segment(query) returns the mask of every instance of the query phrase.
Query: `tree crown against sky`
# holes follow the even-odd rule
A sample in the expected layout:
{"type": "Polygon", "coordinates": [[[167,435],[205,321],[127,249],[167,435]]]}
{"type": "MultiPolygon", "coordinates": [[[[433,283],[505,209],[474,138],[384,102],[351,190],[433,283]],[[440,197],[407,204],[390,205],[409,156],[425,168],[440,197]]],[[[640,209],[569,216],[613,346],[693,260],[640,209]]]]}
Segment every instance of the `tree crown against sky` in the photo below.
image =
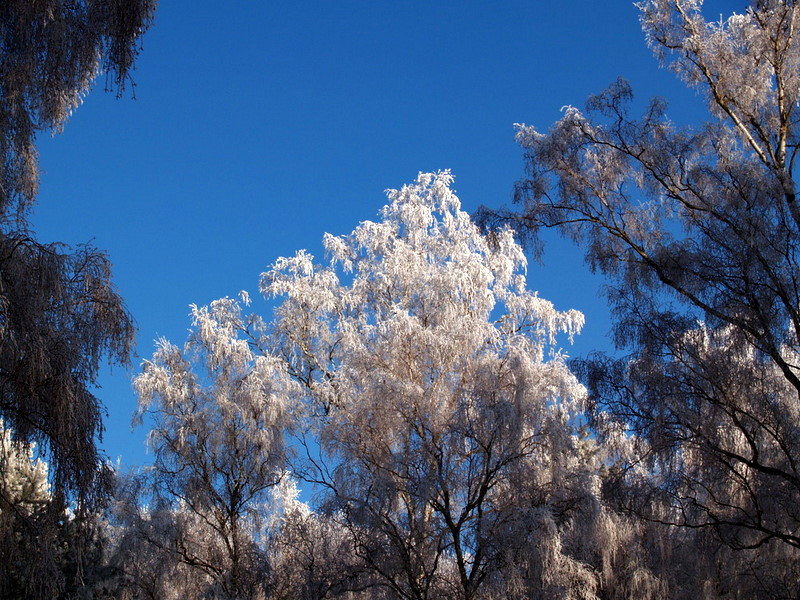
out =
{"type": "MultiPolygon", "coordinates": [[[[219,480],[224,486],[210,497],[228,498],[232,482],[244,483],[261,471],[222,456],[261,456],[280,465],[284,452],[274,443],[258,442],[260,451],[243,450],[274,429],[292,433],[298,458],[291,462],[294,475],[319,488],[321,513],[334,520],[355,551],[350,564],[343,563],[340,586],[372,587],[408,598],[481,597],[481,587],[506,585],[493,575],[514,549],[530,553],[530,567],[557,589],[598,585],[586,566],[561,551],[557,521],[592,504],[593,444],[580,438],[578,422],[584,391],[568,370],[558,344],[559,334],[570,338],[582,327],[583,317],[578,311],[557,312],[551,303],[526,289],[525,257],[509,229],[483,237],[451,190],[450,173],[421,174],[416,182],[392,192],[378,222],[364,221],[349,236],[324,236],[329,263],[318,265],[306,251],[278,260],[261,277],[261,292],[278,300],[273,319],[242,315],[240,303],[226,298],[194,311],[196,328],[186,350],[201,342],[205,375],[195,375],[192,366],[174,346],[164,343],[136,382],[145,409],[156,399],[156,427],[151,437],[157,448],[156,470],[169,490],[195,513],[202,512],[192,495],[205,488],[192,482],[219,480]],[[565,572],[547,573],[540,561],[559,556],[565,572]],[[533,523],[553,534],[541,537],[530,532],[533,523]],[[264,402],[285,408],[263,411],[264,402]],[[212,387],[201,393],[201,381],[212,387]],[[210,475],[208,464],[221,471],[210,475]]],[[[276,471],[266,467],[264,488],[277,484],[276,471]]],[[[518,586],[537,585],[520,569],[518,586]]],[[[242,506],[259,507],[254,497],[241,497],[242,506]]]]}
{"type": "Polygon", "coordinates": [[[123,90],[138,51],[140,37],[151,23],[156,3],[148,0],[83,2],[24,2],[11,0],[0,5],[0,416],[21,447],[32,448],[48,460],[52,494],[41,511],[22,511],[12,488],[0,486],[0,534],[9,547],[0,574],[0,594],[18,597],[50,597],[81,580],[83,542],[88,541],[91,515],[109,496],[111,473],[98,446],[103,430],[103,405],[93,393],[102,360],[126,364],[130,358],[134,335],[133,320],[111,282],[111,265],[105,254],[86,244],[72,251],[61,244],[41,244],[30,229],[28,217],[38,191],[39,172],[36,133],[59,131],[100,74],[105,74],[111,87],[123,90]],[[65,542],[66,522],[74,518],[80,532],[65,542]],[[64,565],[68,563],[77,571],[66,581],[64,565]],[[75,510],[67,520],[63,511],[68,504],[75,510]]]}
{"type": "Polygon", "coordinates": [[[557,312],[551,303],[527,290],[523,270],[526,260],[510,231],[500,231],[490,240],[481,235],[450,188],[450,174],[421,174],[415,183],[391,192],[380,222],[364,222],[346,237],[325,236],[330,266],[314,266],[305,253],[277,261],[262,277],[262,293],[286,297],[276,312],[275,332],[291,368],[308,387],[313,409],[327,414],[318,435],[331,466],[310,465],[309,475],[330,491],[330,509],[341,510],[355,538],[357,553],[394,593],[413,598],[437,597],[448,589],[458,597],[474,598],[500,558],[501,537],[518,525],[515,510],[529,502],[548,503],[547,483],[565,464],[574,444],[568,419],[578,413],[583,391],[566,368],[555,345],[558,332],[572,336],[582,326],[583,316],[575,311],[557,312]]]}
{"type": "Polygon", "coordinates": [[[74,109],[78,107],[100,74],[106,76],[106,86],[121,93],[131,81],[130,73],[139,50],[140,38],[152,22],[157,0],[105,1],[74,1],[50,0],[35,3],[24,0],[7,0],[0,9],[0,71],[2,79],[2,93],[0,97],[0,209],[5,219],[23,216],[33,204],[38,190],[39,171],[36,136],[39,132],[60,131],[74,109]]]}
{"type": "Polygon", "coordinates": [[[632,89],[623,79],[588,101],[584,112],[570,106],[546,134],[523,125],[517,136],[525,151],[528,176],[517,185],[518,209],[488,212],[489,220],[512,221],[523,233],[553,226],[582,245],[589,265],[610,278],[609,298],[614,312],[616,344],[630,355],[618,360],[598,356],[580,365],[596,406],[610,409],[639,436],[644,472],[630,466],[619,474],[638,494],[625,504],[647,518],[713,531],[722,543],[738,549],[788,546],[774,580],[786,575],[800,537],[800,525],[794,508],[800,498],[798,417],[800,304],[798,240],[800,235],[794,169],[799,144],[797,107],[800,94],[800,51],[796,34],[800,13],[797,3],[774,0],[752,3],[745,12],[713,23],[702,18],[702,2],[655,0],[639,3],[644,31],[656,54],[689,85],[701,91],[710,109],[710,121],[693,127],[678,127],[668,118],[666,102],[654,98],[639,118],[631,117],[632,89]]]}

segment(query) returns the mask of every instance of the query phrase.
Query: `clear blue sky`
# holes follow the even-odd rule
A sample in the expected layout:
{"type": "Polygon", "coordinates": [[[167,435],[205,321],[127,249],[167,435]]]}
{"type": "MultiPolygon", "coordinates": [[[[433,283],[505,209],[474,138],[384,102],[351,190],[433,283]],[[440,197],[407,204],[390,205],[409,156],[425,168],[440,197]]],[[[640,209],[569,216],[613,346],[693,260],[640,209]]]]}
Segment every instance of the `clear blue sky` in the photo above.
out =
{"type": "MultiPolygon", "coordinates": [[[[145,462],[144,427],[130,433],[130,420],[137,403],[129,381],[160,336],[182,345],[189,325],[188,307],[247,289],[255,296],[259,273],[279,256],[304,248],[318,255],[322,233],[347,234],[362,220],[373,219],[385,200],[384,190],[411,182],[418,172],[450,168],[456,177],[455,188],[466,210],[509,203],[514,182],[523,175],[522,153],[514,141],[514,123],[525,122],[545,130],[568,104],[582,107],[588,95],[602,90],[620,74],[630,80],[640,101],[659,94],[670,98],[674,119],[681,121],[701,113],[702,100],[659,66],[644,42],[635,7],[627,0],[495,1],[253,1],[163,0],[135,70],[135,100],[103,93],[102,79],[58,137],[41,137],[42,186],[32,223],[42,241],[91,242],[110,253],[117,286],[139,326],[138,351],[131,373],[119,368],[103,375],[99,392],[109,412],[104,447],[111,458],[129,465],[145,462]]],[[[578,308],[587,315],[587,328],[569,354],[609,348],[607,310],[598,290],[602,280],[587,273],[580,249],[554,238],[546,248],[544,268],[531,264],[528,284],[561,309],[578,308]]],[[[744,2],[706,1],[706,14],[714,19],[744,2]]]]}

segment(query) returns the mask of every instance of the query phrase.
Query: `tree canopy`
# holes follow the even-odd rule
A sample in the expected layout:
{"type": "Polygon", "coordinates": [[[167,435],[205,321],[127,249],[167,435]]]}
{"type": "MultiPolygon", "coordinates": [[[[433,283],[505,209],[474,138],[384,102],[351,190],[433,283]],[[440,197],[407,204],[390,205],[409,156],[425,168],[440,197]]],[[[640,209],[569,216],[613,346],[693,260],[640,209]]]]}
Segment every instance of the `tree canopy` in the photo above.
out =
{"type": "Polygon", "coordinates": [[[615,342],[630,354],[620,359],[597,356],[579,365],[596,407],[610,410],[636,437],[639,449],[632,461],[617,465],[626,507],[647,519],[712,532],[720,544],[743,552],[726,558],[753,562],[739,572],[742,577],[752,575],[759,594],[776,594],[795,576],[800,527],[795,507],[800,499],[798,416],[799,375],[798,213],[794,167],[798,150],[799,50],[796,32],[800,11],[795,2],[776,0],[753,2],[745,12],[714,23],[703,19],[700,1],[652,0],[638,4],[645,36],[659,58],[691,86],[701,91],[709,107],[709,121],[694,127],[678,127],[669,120],[665,100],[653,99],[638,118],[631,116],[634,92],[624,79],[588,100],[585,112],[571,107],[546,134],[522,125],[517,136],[525,151],[528,176],[517,184],[518,209],[484,212],[484,220],[509,222],[528,235],[541,227],[556,227],[584,247],[588,263],[613,282],[608,295],[616,317],[615,342]]]}
{"type": "Polygon", "coordinates": [[[24,214],[34,201],[38,187],[38,158],[35,142],[37,132],[60,130],[91,88],[98,76],[105,76],[107,86],[121,93],[131,81],[131,72],[140,47],[140,38],[153,21],[157,0],[79,0],[75,1],[51,0],[32,2],[25,0],[5,0],[0,8],[0,165],[0,212],[5,219],[24,214]]]}
{"type": "MultiPolygon", "coordinates": [[[[65,590],[64,575],[55,563],[56,530],[61,526],[65,504],[71,503],[80,522],[110,494],[110,472],[97,445],[103,431],[102,404],[93,392],[102,359],[126,365],[130,357],[134,334],[133,320],[111,281],[111,263],[105,254],[88,245],[71,250],[60,244],[39,242],[29,226],[27,214],[37,195],[39,168],[35,142],[38,131],[59,131],[98,77],[104,74],[111,86],[122,92],[130,77],[142,34],[151,23],[156,3],[152,0],[64,2],[60,0],[37,2],[9,0],[0,5],[0,416],[20,445],[29,448],[38,443],[38,453],[48,459],[53,495],[45,516],[16,511],[17,502],[5,486],[0,489],[0,513],[16,515],[17,519],[3,518],[0,531],[4,545],[19,538],[20,526],[38,541],[20,556],[32,573],[39,570],[41,578],[27,577],[27,584],[12,593],[26,597],[47,598],[65,590]]],[[[9,560],[0,569],[0,592],[8,594],[15,576],[9,560]]],[[[79,549],[75,579],[80,581],[82,565],[79,549]]],[[[81,544],[78,536],[70,543],[81,544]]]]}
{"type": "Polygon", "coordinates": [[[706,100],[705,122],[678,127],[664,98],[640,103],[622,77],[545,130],[518,125],[526,169],[510,208],[483,208],[474,219],[463,211],[450,171],[424,173],[389,196],[377,219],[360,222],[348,235],[324,234],[321,260],[304,250],[275,259],[261,275],[257,302],[246,293],[191,308],[192,323],[184,345],[161,340],[134,380],[140,424],[148,425],[153,463],[127,474],[111,472],[99,448],[103,406],[92,390],[102,358],[125,364],[131,353],[133,322],[112,284],[109,259],[94,248],[39,243],[27,225],[27,212],[36,195],[35,133],[58,130],[100,74],[118,92],[124,88],[156,4],[151,1],[10,3],[0,8],[0,525],[0,596],[26,597],[403,600],[762,598],[796,598],[800,566],[800,266],[800,219],[794,174],[800,100],[800,9],[794,0],[753,0],[744,13],[708,22],[700,0],[644,0],[637,4],[645,37],[658,58],[706,100]],[[579,244],[590,267],[606,277],[616,352],[570,359],[565,348],[585,324],[581,312],[558,308],[531,290],[523,241],[536,242],[543,227],[556,229],[579,244]]]}

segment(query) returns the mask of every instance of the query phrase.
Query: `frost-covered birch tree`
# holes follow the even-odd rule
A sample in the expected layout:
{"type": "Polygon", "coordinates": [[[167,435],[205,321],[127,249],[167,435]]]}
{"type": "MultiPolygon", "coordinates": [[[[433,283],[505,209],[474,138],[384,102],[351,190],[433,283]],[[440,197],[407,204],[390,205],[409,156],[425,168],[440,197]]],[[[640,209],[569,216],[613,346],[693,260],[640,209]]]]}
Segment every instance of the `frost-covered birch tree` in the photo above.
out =
{"type": "Polygon", "coordinates": [[[602,446],[584,427],[585,390],[568,368],[558,340],[568,341],[582,328],[583,316],[577,311],[562,312],[527,288],[525,255],[508,228],[484,236],[459,205],[449,171],[422,175],[413,183],[391,192],[377,222],[363,221],[350,235],[323,237],[328,260],[319,265],[306,250],[275,261],[261,277],[261,292],[275,303],[272,319],[264,319],[228,297],[193,311],[194,326],[184,350],[163,341],[136,381],[142,409],[154,419],[151,443],[157,454],[152,474],[156,492],[150,503],[142,503],[141,478],[126,479],[133,492],[121,495],[114,560],[119,566],[132,557],[126,593],[231,595],[280,598],[471,599],[534,597],[546,599],[667,598],[670,583],[655,563],[675,550],[660,540],[648,541],[644,526],[607,509],[601,498],[601,473],[620,458],[625,442],[602,446]],[[311,487],[312,504],[298,500],[295,479],[311,487]],[[245,587],[234,588],[237,561],[248,568],[245,587]],[[294,459],[283,444],[284,432],[293,440],[294,459]]]}
{"type": "Polygon", "coordinates": [[[633,489],[624,504],[646,518],[715,534],[717,540],[734,551],[726,560],[740,565],[731,576],[749,577],[724,584],[740,593],[780,597],[795,582],[800,540],[800,419],[798,414],[800,305],[798,247],[800,224],[794,169],[800,143],[798,125],[800,94],[800,6],[789,0],[752,1],[743,13],[706,22],[700,0],[648,0],[637,4],[646,38],[660,60],[707,99],[710,114],[706,124],[682,129],[669,121],[665,100],[653,99],[640,118],[631,117],[632,89],[623,79],[587,102],[586,112],[570,107],[546,134],[524,125],[517,135],[526,153],[528,176],[518,185],[519,208],[488,215],[528,233],[539,227],[556,227],[585,247],[587,261],[613,282],[609,296],[616,316],[615,341],[631,354],[618,361],[600,357],[583,365],[594,404],[609,409],[634,432],[640,446],[639,461],[630,462],[620,475],[633,489]]]}
{"type": "Polygon", "coordinates": [[[162,339],[152,360],[144,362],[143,372],[134,381],[140,400],[140,415],[153,422],[148,441],[156,458],[149,472],[153,496],[145,508],[139,497],[129,506],[128,520],[149,543],[159,548],[164,561],[180,563],[195,571],[195,577],[208,582],[202,597],[262,599],[269,584],[269,571],[263,546],[264,520],[269,512],[268,502],[284,474],[287,449],[283,438],[290,419],[290,405],[296,384],[283,374],[280,363],[272,357],[257,355],[242,335],[249,330],[237,301],[223,298],[206,307],[192,309],[194,328],[183,350],[162,339]],[[163,527],[154,529],[150,521],[170,522],[166,535],[163,527]]]}
{"type": "Polygon", "coordinates": [[[308,431],[317,433],[322,457],[310,451],[306,475],[328,490],[325,508],[349,529],[356,554],[373,574],[375,585],[400,598],[478,598],[498,580],[497,574],[512,568],[511,558],[522,545],[538,569],[536,589],[545,589],[553,578],[552,597],[595,585],[587,567],[560,553],[559,526],[588,492],[574,417],[582,410],[584,391],[567,367],[556,336],[570,337],[580,330],[584,317],[576,311],[561,312],[526,287],[524,254],[507,229],[485,238],[461,207],[448,172],[421,175],[414,183],[392,192],[378,222],[363,222],[349,236],[324,236],[329,263],[318,266],[306,251],[277,261],[262,275],[261,288],[265,296],[282,298],[271,331],[272,341],[293,377],[305,386],[308,431]]]}

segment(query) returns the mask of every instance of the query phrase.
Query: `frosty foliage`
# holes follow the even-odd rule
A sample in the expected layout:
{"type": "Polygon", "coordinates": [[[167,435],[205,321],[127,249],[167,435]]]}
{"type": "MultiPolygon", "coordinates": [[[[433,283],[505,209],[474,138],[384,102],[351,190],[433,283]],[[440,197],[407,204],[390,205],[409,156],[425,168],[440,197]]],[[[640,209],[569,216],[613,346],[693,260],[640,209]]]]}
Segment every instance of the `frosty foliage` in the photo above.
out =
{"type": "Polygon", "coordinates": [[[43,508],[50,499],[50,486],[48,480],[48,473],[47,464],[39,458],[34,458],[34,449],[12,439],[11,431],[0,421],[0,497],[0,514],[11,512],[19,512],[29,515],[43,508]]]}
{"type": "Polygon", "coordinates": [[[364,221],[350,235],[324,237],[328,260],[320,265],[305,251],[276,260],[261,278],[261,293],[277,301],[271,321],[242,311],[249,298],[217,300],[207,307],[192,307],[193,327],[184,349],[162,340],[136,380],[141,416],[154,425],[149,440],[157,458],[150,472],[126,478],[115,509],[114,561],[125,575],[124,592],[253,598],[492,598],[525,597],[590,599],[638,593],[640,598],[657,598],[667,584],[636,540],[642,529],[625,516],[608,512],[601,499],[601,471],[624,454],[623,444],[604,452],[582,426],[585,390],[568,369],[558,342],[579,333],[584,317],[576,311],[562,312],[527,288],[524,255],[509,229],[484,236],[462,209],[447,171],[420,175],[414,183],[392,191],[378,221],[364,221]],[[313,505],[298,499],[298,478],[315,491],[313,505]],[[163,591],[170,580],[185,592],[163,591]]]}
{"type": "Polygon", "coordinates": [[[172,548],[174,559],[207,575],[214,594],[232,598],[261,598],[267,578],[259,546],[271,493],[283,476],[287,450],[283,436],[290,421],[290,405],[297,385],[283,374],[279,361],[271,357],[258,355],[243,336],[248,331],[238,303],[225,297],[203,308],[192,307],[193,329],[183,350],[162,339],[152,360],[146,361],[134,384],[140,399],[140,413],[153,423],[148,441],[156,456],[151,472],[155,504],[172,515],[173,538],[163,545],[172,548]]]}
{"type": "MultiPolygon", "coordinates": [[[[276,313],[275,331],[286,340],[282,349],[297,374],[314,392],[314,396],[324,408],[349,394],[336,392],[345,382],[327,377],[337,365],[336,357],[346,355],[376,361],[372,345],[385,349],[387,366],[399,362],[397,353],[411,353],[411,358],[429,362],[428,379],[440,373],[452,377],[460,358],[450,351],[462,347],[466,356],[486,346],[493,352],[532,352],[535,363],[542,363],[546,355],[555,359],[546,368],[562,368],[554,339],[559,332],[573,336],[583,324],[583,316],[575,310],[560,314],[551,304],[525,289],[525,258],[511,231],[500,232],[490,240],[481,235],[449,187],[452,177],[448,172],[422,175],[415,184],[390,193],[390,204],[383,209],[381,223],[364,222],[348,237],[325,236],[324,243],[331,260],[327,266],[315,265],[309,253],[301,251],[291,258],[280,258],[261,278],[261,290],[266,296],[285,296],[276,313]],[[339,276],[353,280],[342,284],[339,276]],[[333,346],[347,349],[335,352],[333,346]]],[[[563,391],[562,402],[572,402],[581,395],[564,383],[570,378],[556,378],[551,396],[563,391]]]]}
{"type": "Polygon", "coordinates": [[[639,4],[642,22],[648,41],[659,57],[693,87],[698,87],[707,94],[711,110],[717,117],[730,120],[750,147],[764,161],[785,162],[789,123],[800,94],[800,43],[794,34],[800,18],[793,2],[776,0],[754,3],[742,14],[734,14],[726,20],[706,22],[701,13],[702,2],[698,0],[684,1],[652,0],[639,4]]]}
{"type": "MultiPolygon", "coordinates": [[[[290,373],[306,387],[305,402],[328,462],[307,464],[307,474],[330,491],[326,505],[349,530],[358,556],[377,577],[377,584],[404,598],[478,597],[483,583],[508,560],[509,545],[529,543],[533,561],[570,559],[548,544],[558,544],[558,533],[550,538],[525,534],[536,514],[551,515],[557,502],[569,503],[585,493],[579,482],[584,475],[573,418],[581,411],[584,391],[567,368],[557,345],[557,334],[575,335],[584,322],[578,311],[561,312],[526,288],[525,257],[508,229],[488,238],[479,233],[452,190],[450,172],[420,175],[416,182],[392,192],[378,222],[363,222],[350,235],[323,239],[330,262],[318,266],[305,251],[278,260],[261,278],[262,293],[282,298],[271,330],[290,373]]],[[[594,581],[586,566],[575,563],[576,577],[594,581]]],[[[540,579],[552,571],[539,569],[540,579]]]]}
{"type": "Polygon", "coordinates": [[[35,455],[35,447],[14,438],[11,431],[0,418],[0,530],[3,534],[4,543],[0,546],[0,596],[29,598],[48,593],[56,586],[39,580],[43,576],[57,580],[61,577],[57,569],[55,552],[51,544],[50,531],[41,526],[46,522],[52,497],[48,480],[48,465],[35,455]],[[39,560],[31,561],[29,556],[39,554],[39,560]]]}
{"type": "MultiPolygon", "coordinates": [[[[595,423],[607,444],[627,427],[636,453],[620,460],[611,472],[621,506],[647,519],[693,529],[685,540],[730,565],[727,581],[713,567],[695,572],[702,594],[735,592],[743,597],[783,597],[797,573],[800,488],[798,429],[800,298],[798,291],[800,221],[793,168],[800,143],[797,111],[800,94],[800,51],[796,34],[800,9],[794,1],[767,0],[750,3],[745,12],[712,22],[704,20],[701,0],[652,0],[638,3],[645,35],[659,57],[708,99],[711,120],[696,128],[680,128],[669,120],[664,99],[652,99],[639,119],[630,115],[634,92],[623,79],[588,100],[585,112],[571,107],[546,133],[521,125],[517,138],[525,150],[528,175],[517,187],[518,210],[483,211],[486,223],[510,223],[530,237],[538,226],[557,227],[584,247],[588,264],[610,277],[609,297],[616,319],[615,342],[630,355],[617,360],[595,355],[580,367],[594,407],[601,411],[595,423]]],[[[673,581],[686,591],[692,583],[673,581]]]]}

